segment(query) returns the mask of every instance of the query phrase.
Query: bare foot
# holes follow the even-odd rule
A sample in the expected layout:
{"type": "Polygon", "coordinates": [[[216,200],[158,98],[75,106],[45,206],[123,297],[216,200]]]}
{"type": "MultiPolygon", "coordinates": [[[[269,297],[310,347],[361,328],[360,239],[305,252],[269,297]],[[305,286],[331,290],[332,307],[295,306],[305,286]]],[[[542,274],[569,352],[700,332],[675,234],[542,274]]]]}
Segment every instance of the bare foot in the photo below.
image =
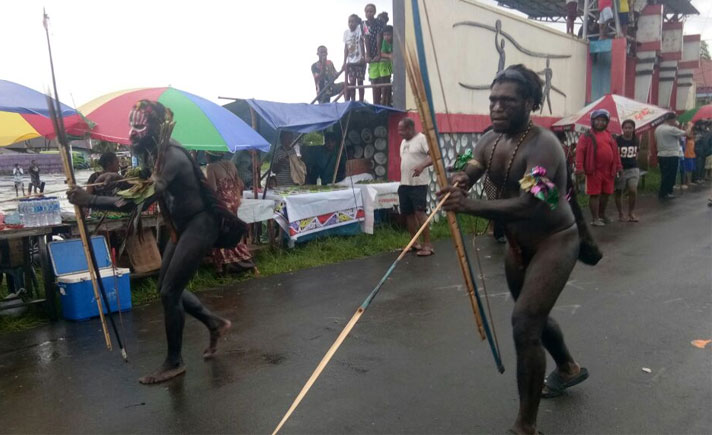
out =
{"type": "Polygon", "coordinates": [[[221,324],[215,329],[210,331],[210,340],[209,347],[203,351],[203,359],[210,359],[214,357],[217,352],[217,345],[220,338],[230,329],[232,325],[231,321],[224,319],[220,319],[221,324]]]}
{"type": "Polygon", "coordinates": [[[142,384],[155,384],[159,383],[164,382],[180,375],[184,374],[186,370],[185,366],[182,362],[175,366],[164,363],[158,370],[151,374],[139,378],[139,382],[142,384]]]}
{"type": "Polygon", "coordinates": [[[524,427],[518,423],[514,423],[516,424],[506,432],[509,434],[516,435],[524,435],[537,434],[542,432],[537,432],[535,427],[524,427]]]}
{"type": "Polygon", "coordinates": [[[632,212],[629,216],[629,222],[639,222],[639,218],[634,214],[632,212]]]}
{"type": "Polygon", "coordinates": [[[623,213],[619,213],[619,215],[618,219],[621,223],[622,222],[626,221],[625,217],[623,213]]]}

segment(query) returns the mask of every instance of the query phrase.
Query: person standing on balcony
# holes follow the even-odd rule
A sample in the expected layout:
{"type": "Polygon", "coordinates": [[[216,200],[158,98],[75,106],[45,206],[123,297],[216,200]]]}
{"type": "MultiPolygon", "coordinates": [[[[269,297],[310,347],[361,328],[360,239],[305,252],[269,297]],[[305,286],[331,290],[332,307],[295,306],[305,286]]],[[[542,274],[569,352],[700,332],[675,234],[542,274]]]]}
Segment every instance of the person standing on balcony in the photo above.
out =
{"type": "Polygon", "coordinates": [[[578,0],[566,0],[566,32],[570,35],[574,35],[574,24],[576,19],[578,15],[578,0]]]}
{"type": "Polygon", "coordinates": [[[16,197],[19,196],[19,190],[22,189],[22,196],[25,196],[24,184],[23,179],[24,171],[19,165],[19,163],[16,163],[13,169],[13,177],[14,185],[16,193],[16,197]]]}
{"type": "MultiPolygon", "coordinates": [[[[366,4],[365,11],[366,20],[362,23],[362,27],[366,58],[368,65],[369,79],[372,85],[378,85],[380,82],[380,71],[381,49],[384,25],[382,20],[376,18],[376,8],[374,4],[366,4]]],[[[381,104],[382,87],[373,87],[373,104],[377,105],[381,104]]]]}
{"type": "Polygon", "coordinates": [[[607,39],[609,30],[611,22],[614,20],[612,0],[598,0],[599,14],[600,39],[607,39]]]}
{"type": "MultiPolygon", "coordinates": [[[[348,87],[363,86],[365,74],[365,61],[366,61],[363,37],[361,26],[361,18],[355,14],[351,14],[348,19],[348,28],[344,34],[344,66],[346,74],[347,88],[345,91],[345,101],[355,101],[356,90],[348,87]]],[[[359,101],[363,102],[364,96],[364,88],[359,88],[359,101]]]]}

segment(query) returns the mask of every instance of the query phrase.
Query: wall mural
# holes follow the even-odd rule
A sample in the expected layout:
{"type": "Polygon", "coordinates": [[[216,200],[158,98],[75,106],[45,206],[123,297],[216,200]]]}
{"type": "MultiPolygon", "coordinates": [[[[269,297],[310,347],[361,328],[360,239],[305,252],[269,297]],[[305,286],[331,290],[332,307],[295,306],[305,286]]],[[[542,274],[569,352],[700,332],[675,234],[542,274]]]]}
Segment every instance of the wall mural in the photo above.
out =
{"type": "MultiPolygon", "coordinates": [[[[565,93],[552,84],[553,70],[550,65],[552,59],[566,59],[572,56],[568,55],[543,53],[530,50],[524,47],[520,44],[508,33],[502,30],[502,21],[497,19],[494,27],[487,24],[471,21],[464,21],[453,24],[453,28],[460,26],[467,26],[476,27],[488,30],[494,33],[494,38],[495,48],[498,54],[498,61],[497,74],[504,70],[506,66],[506,62],[505,39],[510,41],[513,46],[521,52],[531,57],[546,59],[546,68],[537,73],[543,76],[544,82],[544,102],[547,106],[550,114],[552,114],[551,99],[551,90],[565,97],[565,93]]],[[[484,84],[480,85],[458,82],[461,87],[471,90],[490,90],[490,84],[484,84]]],[[[540,113],[543,113],[544,107],[543,103],[540,113]]]]}

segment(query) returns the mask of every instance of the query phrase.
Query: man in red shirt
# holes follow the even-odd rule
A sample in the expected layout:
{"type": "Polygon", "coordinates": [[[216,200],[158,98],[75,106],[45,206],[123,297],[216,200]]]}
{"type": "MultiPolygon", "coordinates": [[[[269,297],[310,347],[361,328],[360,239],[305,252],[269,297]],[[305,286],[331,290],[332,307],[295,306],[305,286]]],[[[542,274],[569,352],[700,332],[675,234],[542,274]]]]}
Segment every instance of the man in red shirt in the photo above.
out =
{"type": "Polygon", "coordinates": [[[590,195],[589,203],[593,226],[603,226],[611,221],[605,215],[609,195],[613,194],[615,178],[618,172],[622,170],[622,166],[616,141],[607,129],[610,118],[609,112],[604,109],[593,110],[591,117],[592,129],[579,137],[576,149],[576,174],[586,174],[586,194],[590,195]]]}

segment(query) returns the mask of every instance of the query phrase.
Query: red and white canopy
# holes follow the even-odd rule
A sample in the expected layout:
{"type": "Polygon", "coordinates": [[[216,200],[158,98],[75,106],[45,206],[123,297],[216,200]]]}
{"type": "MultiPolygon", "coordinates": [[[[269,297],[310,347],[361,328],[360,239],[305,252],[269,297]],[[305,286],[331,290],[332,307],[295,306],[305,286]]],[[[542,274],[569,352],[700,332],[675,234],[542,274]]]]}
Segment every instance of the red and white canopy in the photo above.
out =
{"type": "Polygon", "coordinates": [[[623,121],[630,119],[636,123],[636,132],[640,133],[663,123],[665,114],[671,111],[654,105],[642,103],[616,94],[607,94],[599,99],[573,114],[565,117],[553,124],[551,129],[555,131],[583,131],[591,128],[590,116],[593,111],[599,109],[606,109],[611,115],[608,131],[615,134],[622,134],[621,125],[623,121]]]}

